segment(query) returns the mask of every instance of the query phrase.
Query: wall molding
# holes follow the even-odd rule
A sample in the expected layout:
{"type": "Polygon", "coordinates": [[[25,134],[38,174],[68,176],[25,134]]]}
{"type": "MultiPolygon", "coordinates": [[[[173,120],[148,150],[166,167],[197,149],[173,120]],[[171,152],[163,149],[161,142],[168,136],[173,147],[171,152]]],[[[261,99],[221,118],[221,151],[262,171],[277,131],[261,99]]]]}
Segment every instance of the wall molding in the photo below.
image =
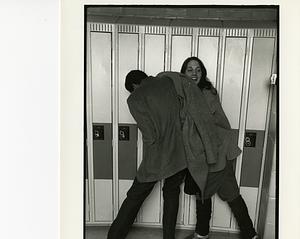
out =
{"type": "Polygon", "coordinates": [[[144,30],[144,34],[157,34],[186,35],[191,35],[189,36],[195,35],[195,29],[197,29],[197,36],[221,36],[224,31],[226,37],[245,37],[249,36],[250,31],[254,37],[277,37],[277,29],[273,28],[226,28],[204,27],[171,27],[165,26],[143,25],[121,24],[95,23],[93,22],[88,22],[87,24],[90,30],[90,31],[105,32],[113,32],[113,25],[117,26],[117,31],[120,33],[140,33],[141,26],[144,30]]]}
{"type": "Polygon", "coordinates": [[[189,27],[171,27],[171,34],[174,35],[181,35],[179,36],[186,35],[193,35],[193,28],[189,27]]]}
{"type": "Polygon", "coordinates": [[[95,23],[88,23],[90,30],[91,31],[106,32],[112,32],[113,25],[111,24],[95,23]]]}
{"type": "Polygon", "coordinates": [[[277,35],[277,30],[275,29],[254,29],[254,37],[276,37],[277,35]]]}
{"type": "Polygon", "coordinates": [[[117,25],[118,32],[121,33],[139,33],[139,26],[137,25],[128,25],[123,24],[121,25],[117,25]]]}
{"type": "Polygon", "coordinates": [[[219,28],[199,28],[199,34],[197,35],[202,36],[220,36],[221,29],[219,28]]]}
{"type": "Polygon", "coordinates": [[[247,37],[248,29],[244,29],[232,28],[226,28],[225,30],[226,36],[231,37],[247,37]]]}
{"type": "Polygon", "coordinates": [[[167,30],[166,31],[166,27],[162,26],[153,26],[147,25],[149,26],[145,26],[145,33],[148,34],[166,34],[167,30]]]}

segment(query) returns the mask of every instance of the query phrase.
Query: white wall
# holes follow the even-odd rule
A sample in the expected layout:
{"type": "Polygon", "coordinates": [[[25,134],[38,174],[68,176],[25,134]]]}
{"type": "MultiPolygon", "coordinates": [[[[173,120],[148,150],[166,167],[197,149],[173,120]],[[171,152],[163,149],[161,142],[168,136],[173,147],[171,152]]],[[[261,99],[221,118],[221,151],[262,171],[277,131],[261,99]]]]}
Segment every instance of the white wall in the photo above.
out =
{"type": "Polygon", "coordinates": [[[47,0],[41,1],[33,0],[21,1],[12,0],[10,1],[1,1],[0,12],[0,27],[1,31],[0,46],[1,83],[0,90],[0,107],[1,111],[0,124],[0,148],[1,153],[0,182],[1,193],[0,202],[0,210],[1,238],[12,239],[18,238],[27,239],[57,239],[59,235],[59,94],[59,0],[47,0]]]}

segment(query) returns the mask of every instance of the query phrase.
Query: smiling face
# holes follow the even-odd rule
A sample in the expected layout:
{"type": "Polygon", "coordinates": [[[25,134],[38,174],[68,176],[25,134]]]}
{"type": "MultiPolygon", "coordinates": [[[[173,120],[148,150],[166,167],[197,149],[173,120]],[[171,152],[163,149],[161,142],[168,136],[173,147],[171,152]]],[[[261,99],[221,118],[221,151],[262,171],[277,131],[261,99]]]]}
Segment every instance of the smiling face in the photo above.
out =
{"type": "Polygon", "coordinates": [[[195,81],[196,84],[198,84],[201,78],[202,74],[201,68],[199,64],[196,60],[190,60],[192,61],[188,62],[187,67],[185,71],[185,75],[189,76],[194,81],[195,81]]]}

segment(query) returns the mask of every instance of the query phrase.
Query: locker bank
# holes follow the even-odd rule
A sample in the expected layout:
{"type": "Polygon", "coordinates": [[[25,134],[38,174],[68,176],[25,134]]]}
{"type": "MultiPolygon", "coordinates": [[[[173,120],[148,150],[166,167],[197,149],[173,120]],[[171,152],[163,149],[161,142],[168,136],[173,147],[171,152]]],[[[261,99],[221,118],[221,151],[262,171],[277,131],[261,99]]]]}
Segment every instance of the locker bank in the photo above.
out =
{"type": "MultiPolygon", "coordinates": [[[[142,136],[127,106],[128,93],[124,87],[126,74],[131,70],[138,69],[154,76],[163,71],[179,71],[183,62],[187,57],[196,56],[202,60],[207,70],[207,76],[217,90],[224,110],[235,133],[236,142],[243,151],[236,160],[235,173],[241,194],[247,204],[250,216],[258,232],[266,238],[275,238],[276,170],[276,108],[277,46],[278,38],[276,9],[268,8],[235,8],[159,7],[120,7],[91,7],[86,9],[87,21],[86,26],[86,131],[85,178],[85,220],[86,230],[100,226],[109,226],[115,218],[128,190],[133,182],[143,154],[142,136]]],[[[143,228],[162,228],[162,208],[163,204],[162,189],[163,181],[157,183],[150,195],[142,205],[134,225],[143,228]]],[[[211,231],[237,234],[238,227],[228,205],[215,195],[212,206],[211,231]]],[[[180,195],[180,203],[177,221],[177,229],[194,231],[196,219],[195,197],[189,196],[182,191],[180,195]]]]}

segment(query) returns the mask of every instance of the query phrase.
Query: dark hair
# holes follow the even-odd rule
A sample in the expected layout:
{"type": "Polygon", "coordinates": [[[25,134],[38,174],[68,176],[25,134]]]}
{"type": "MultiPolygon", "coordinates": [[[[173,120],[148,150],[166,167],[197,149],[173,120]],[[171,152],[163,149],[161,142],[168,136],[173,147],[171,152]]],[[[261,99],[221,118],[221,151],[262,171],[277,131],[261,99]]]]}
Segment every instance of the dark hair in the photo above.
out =
{"type": "Polygon", "coordinates": [[[203,63],[198,57],[193,56],[188,58],[183,62],[180,72],[184,74],[187,68],[188,63],[193,60],[197,61],[199,63],[201,70],[202,75],[200,80],[198,84],[198,86],[201,90],[205,88],[206,89],[213,89],[212,83],[207,79],[207,71],[203,63]]]}
{"type": "Polygon", "coordinates": [[[125,88],[131,93],[132,93],[134,89],[133,84],[140,84],[142,80],[148,77],[147,74],[142,71],[138,70],[131,70],[127,75],[125,81],[125,88]]]}

